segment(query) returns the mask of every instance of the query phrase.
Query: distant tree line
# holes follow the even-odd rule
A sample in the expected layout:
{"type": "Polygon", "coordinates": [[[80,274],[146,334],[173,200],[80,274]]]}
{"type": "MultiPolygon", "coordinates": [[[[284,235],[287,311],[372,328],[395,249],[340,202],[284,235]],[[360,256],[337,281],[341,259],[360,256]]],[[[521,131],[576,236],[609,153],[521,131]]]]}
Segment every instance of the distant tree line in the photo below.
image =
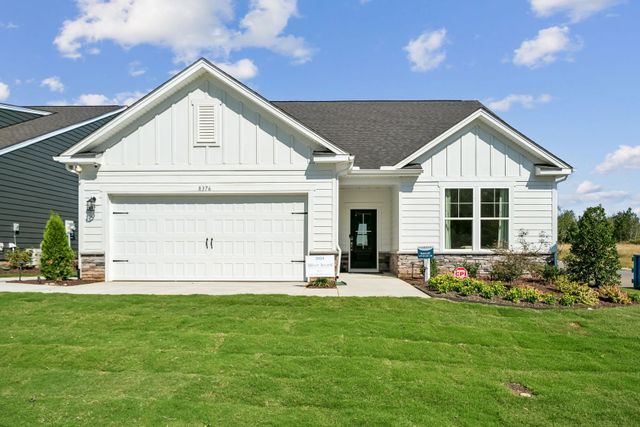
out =
{"type": "MultiPolygon", "coordinates": [[[[627,210],[618,212],[606,218],[611,227],[614,239],[618,242],[640,242],[640,219],[636,213],[629,207],[627,210]]],[[[558,239],[559,243],[570,243],[572,234],[576,232],[579,219],[573,210],[561,210],[558,215],[558,239]]]]}

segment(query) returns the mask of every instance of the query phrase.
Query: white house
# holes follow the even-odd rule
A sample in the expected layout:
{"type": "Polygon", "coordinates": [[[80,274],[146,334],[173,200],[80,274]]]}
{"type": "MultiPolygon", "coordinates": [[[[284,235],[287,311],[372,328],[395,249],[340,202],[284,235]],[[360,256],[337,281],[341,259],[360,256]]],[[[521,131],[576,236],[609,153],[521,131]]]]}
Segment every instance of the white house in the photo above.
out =
{"type": "Polygon", "coordinates": [[[79,249],[83,277],[115,280],[305,280],[304,257],[309,254],[329,254],[340,257],[343,271],[390,271],[406,277],[417,263],[416,247],[432,245],[441,261],[461,256],[487,260],[495,247],[517,246],[521,230],[533,241],[546,234],[545,253],[554,253],[556,237],[557,184],[572,172],[571,166],[515,130],[477,101],[384,101],[270,102],[202,58],[138,101],[127,110],[57,158],[79,175],[79,249]]]}

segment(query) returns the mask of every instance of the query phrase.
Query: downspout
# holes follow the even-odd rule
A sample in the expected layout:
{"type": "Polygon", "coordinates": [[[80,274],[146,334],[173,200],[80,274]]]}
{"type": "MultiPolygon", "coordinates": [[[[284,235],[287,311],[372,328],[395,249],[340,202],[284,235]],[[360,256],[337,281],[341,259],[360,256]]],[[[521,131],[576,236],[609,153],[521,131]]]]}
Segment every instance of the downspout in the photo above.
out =
{"type": "Polygon", "coordinates": [[[336,186],[334,192],[335,206],[335,213],[336,223],[334,229],[334,237],[336,244],[336,248],[338,256],[338,260],[336,268],[336,278],[339,277],[341,268],[342,256],[342,251],[339,242],[339,214],[340,210],[339,199],[339,184],[340,186],[339,178],[345,175],[352,170],[354,161],[354,156],[349,156],[349,160],[346,169],[345,167],[342,171],[338,171],[336,178],[336,186]]]}

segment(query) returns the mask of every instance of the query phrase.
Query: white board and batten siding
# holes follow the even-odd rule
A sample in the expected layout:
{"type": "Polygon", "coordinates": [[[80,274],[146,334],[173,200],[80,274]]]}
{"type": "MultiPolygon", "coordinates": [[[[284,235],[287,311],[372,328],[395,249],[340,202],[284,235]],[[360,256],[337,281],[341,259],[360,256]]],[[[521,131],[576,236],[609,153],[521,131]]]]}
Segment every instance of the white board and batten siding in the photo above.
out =
{"type": "Polygon", "coordinates": [[[510,192],[510,243],[516,246],[520,230],[526,230],[529,243],[537,244],[541,234],[547,236],[548,242],[553,244],[556,240],[555,217],[557,208],[556,183],[552,178],[535,177],[534,159],[498,133],[481,124],[470,125],[423,155],[417,160],[425,170],[416,181],[405,180],[399,190],[399,246],[401,252],[415,252],[417,246],[426,245],[434,246],[437,251],[444,251],[443,242],[444,188],[508,188],[510,192]]]}
{"type": "Polygon", "coordinates": [[[93,196],[97,198],[95,218],[90,222],[81,221],[80,253],[106,253],[106,262],[110,263],[110,243],[113,239],[112,210],[119,196],[178,196],[212,198],[224,196],[244,195],[249,199],[256,196],[271,196],[275,200],[282,196],[295,196],[305,204],[308,225],[304,238],[305,253],[333,253],[336,248],[337,207],[334,203],[334,194],[337,184],[336,172],[333,165],[316,165],[311,162],[313,152],[318,146],[266,112],[261,112],[238,94],[225,91],[210,77],[201,77],[175,93],[110,139],[98,151],[104,150],[100,167],[97,172],[88,167],[81,175],[80,208],[84,213],[86,200],[93,196]],[[194,106],[203,101],[208,102],[214,101],[218,112],[215,116],[215,137],[204,133],[205,143],[196,142],[194,122],[194,106]]]}

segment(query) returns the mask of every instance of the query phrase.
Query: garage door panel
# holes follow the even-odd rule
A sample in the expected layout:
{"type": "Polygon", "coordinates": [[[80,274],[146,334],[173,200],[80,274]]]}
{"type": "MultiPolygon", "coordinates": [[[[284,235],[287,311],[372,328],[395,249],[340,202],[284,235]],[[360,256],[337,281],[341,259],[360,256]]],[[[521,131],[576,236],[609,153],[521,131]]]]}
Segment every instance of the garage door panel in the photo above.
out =
{"type": "Polygon", "coordinates": [[[120,213],[112,216],[111,259],[124,262],[112,262],[110,279],[115,280],[304,280],[304,264],[293,262],[303,260],[305,254],[306,216],[291,214],[305,212],[306,204],[302,196],[234,196],[230,197],[137,197],[135,201],[122,197],[113,197],[113,211],[120,213]]]}

